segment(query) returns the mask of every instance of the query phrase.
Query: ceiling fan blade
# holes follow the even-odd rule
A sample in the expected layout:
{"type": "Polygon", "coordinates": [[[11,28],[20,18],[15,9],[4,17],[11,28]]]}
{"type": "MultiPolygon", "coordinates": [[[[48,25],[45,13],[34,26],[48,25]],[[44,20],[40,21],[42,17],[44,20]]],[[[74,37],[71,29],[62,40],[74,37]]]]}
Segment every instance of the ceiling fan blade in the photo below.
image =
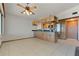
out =
{"type": "Polygon", "coordinates": [[[36,13],[32,12],[33,15],[36,15],[34,14],[36,13]]]}
{"type": "Polygon", "coordinates": [[[25,10],[20,13],[25,14],[25,10]]]}
{"type": "Polygon", "coordinates": [[[22,5],[18,3],[17,6],[21,7],[25,9],[26,8],[22,5]]]}
{"type": "Polygon", "coordinates": [[[38,8],[35,6],[30,7],[31,10],[36,10],[38,8]]]}
{"type": "Polygon", "coordinates": [[[34,9],[37,9],[37,6],[33,6],[34,9]]]}
{"type": "Polygon", "coordinates": [[[35,13],[31,11],[32,14],[35,15],[35,13]]]}

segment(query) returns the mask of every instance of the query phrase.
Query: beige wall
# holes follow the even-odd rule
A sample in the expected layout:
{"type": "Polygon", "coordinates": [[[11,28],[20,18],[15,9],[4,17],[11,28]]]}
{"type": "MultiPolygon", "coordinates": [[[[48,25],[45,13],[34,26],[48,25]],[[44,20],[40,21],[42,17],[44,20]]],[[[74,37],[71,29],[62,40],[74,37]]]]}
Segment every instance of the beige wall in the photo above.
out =
{"type": "Polygon", "coordinates": [[[64,10],[66,11],[59,13],[61,14],[57,14],[57,17],[60,19],[68,18],[72,17],[79,16],[79,5],[77,6],[76,6],[67,10],[64,10]],[[78,12],[78,14],[72,15],[73,12],[78,12]]]}
{"type": "Polygon", "coordinates": [[[12,40],[23,38],[33,37],[32,26],[32,20],[30,19],[25,18],[18,16],[13,15],[11,14],[7,14],[4,22],[4,26],[5,28],[3,37],[3,41],[12,40]]]}

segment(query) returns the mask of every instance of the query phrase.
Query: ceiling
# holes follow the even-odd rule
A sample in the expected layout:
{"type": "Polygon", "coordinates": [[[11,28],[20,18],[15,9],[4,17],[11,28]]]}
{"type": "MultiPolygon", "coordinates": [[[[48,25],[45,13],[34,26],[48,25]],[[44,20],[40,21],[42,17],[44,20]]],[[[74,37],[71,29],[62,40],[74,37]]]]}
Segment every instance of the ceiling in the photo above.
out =
{"type": "MultiPolygon", "coordinates": [[[[36,9],[35,15],[31,15],[29,16],[26,14],[21,14],[20,12],[24,10],[19,7],[15,5],[17,4],[15,3],[6,3],[5,6],[5,12],[11,14],[24,17],[30,17],[36,19],[37,19],[47,16],[52,15],[56,15],[66,10],[75,6],[79,5],[79,4],[75,3],[42,3],[30,4],[31,5],[36,5],[37,7],[37,11],[36,9]]],[[[25,5],[27,4],[23,3],[25,4],[22,3],[22,5],[26,6],[25,5]]]]}

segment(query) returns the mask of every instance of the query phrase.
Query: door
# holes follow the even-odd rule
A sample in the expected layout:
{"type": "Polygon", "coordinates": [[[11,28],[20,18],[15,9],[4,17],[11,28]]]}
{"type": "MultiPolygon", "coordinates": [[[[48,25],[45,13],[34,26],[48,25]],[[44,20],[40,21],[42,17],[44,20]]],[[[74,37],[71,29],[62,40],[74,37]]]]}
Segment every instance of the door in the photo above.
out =
{"type": "Polygon", "coordinates": [[[66,26],[67,38],[72,39],[77,39],[77,37],[78,33],[77,35],[78,29],[78,20],[74,19],[74,20],[69,19],[66,23],[66,26]]]}

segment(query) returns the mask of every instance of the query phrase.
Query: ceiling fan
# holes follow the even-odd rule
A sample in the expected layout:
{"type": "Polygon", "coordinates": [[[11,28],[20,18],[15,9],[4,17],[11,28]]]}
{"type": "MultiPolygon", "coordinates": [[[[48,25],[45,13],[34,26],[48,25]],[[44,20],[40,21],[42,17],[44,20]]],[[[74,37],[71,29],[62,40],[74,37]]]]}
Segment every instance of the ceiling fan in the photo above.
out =
{"type": "Polygon", "coordinates": [[[21,13],[29,15],[34,14],[32,15],[36,14],[34,12],[35,9],[37,9],[37,6],[29,6],[29,4],[28,2],[26,6],[24,6],[18,3],[17,6],[18,6],[24,9],[21,13]]]}

